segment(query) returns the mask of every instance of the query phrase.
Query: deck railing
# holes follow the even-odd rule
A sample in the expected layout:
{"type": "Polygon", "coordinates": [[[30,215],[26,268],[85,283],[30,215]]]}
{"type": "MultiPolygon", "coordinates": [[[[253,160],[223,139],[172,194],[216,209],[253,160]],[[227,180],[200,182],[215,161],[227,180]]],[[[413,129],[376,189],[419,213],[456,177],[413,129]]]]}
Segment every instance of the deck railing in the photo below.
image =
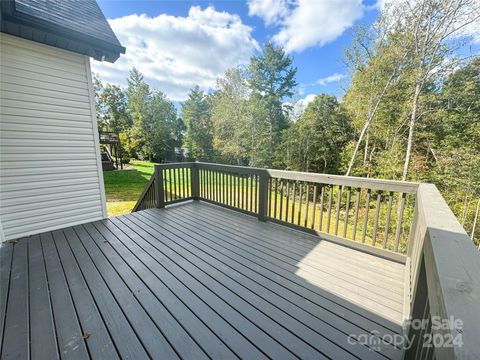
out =
{"type": "Polygon", "coordinates": [[[305,231],[317,233],[327,239],[406,264],[406,286],[404,298],[405,332],[408,340],[404,342],[406,359],[480,359],[480,347],[477,342],[480,331],[480,258],[478,252],[434,185],[394,181],[264,169],[204,163],[155,164],[155,172],[133,211],[162,206],[188,200],[202,200],[254,215],[263,221],[272,221],[305,231]]]}
{"type": "Polygon", "coordinates": [[[206,201],[258,216],[263,221],[268,220],[310,232],[319,232],[323,235],[338,241],[348,240],[347,245],[355,244],[363,249],[384,249],[393,253],[405,254],[411,225],[416,191],[419,184],[414,183],[286,171],[195,162],[195,163],[156,164],[155,173],[133,211],[154,207],[160,207],[177,202],[193,199],[206,201]],[[155,202],[152,196],[158,198],[155,202]]]}
{"type": "Polygon", "coordinates": [[[405,313],[411,315],[412,322],[407,323],[408,337],[413,343],[406,353],[406,359],[480,359],[480,347],[478,343],[480,331],[480,256],[473,243],[446,203],[436,187],[431,184],[419,184],[407,257],[407,268],[409,275],[408,285],[410,289],[406,294],[406,306],[405,313]]]}

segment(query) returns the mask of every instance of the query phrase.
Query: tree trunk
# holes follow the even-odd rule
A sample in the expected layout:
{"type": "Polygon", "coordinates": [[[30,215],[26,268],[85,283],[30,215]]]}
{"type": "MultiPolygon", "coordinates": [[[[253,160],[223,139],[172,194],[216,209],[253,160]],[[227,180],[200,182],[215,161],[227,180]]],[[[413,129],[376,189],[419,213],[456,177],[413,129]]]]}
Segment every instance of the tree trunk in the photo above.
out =
{"type": "Polygon", "coordinates": [[[411,155],[411,151],[413,143],[414,130],[417,118],[419,98],[421,92],[422,84],[417,82],[415,89],[414,97],[413,99],[411,116],[409,126],[409,133],[408,137],[406,153],[404,167],[402,176],[402,180],[405,181],[407,178],[409,166],[411,155]]]}
{"type": "MultiPolygon", "coordinates": [[[[474,219],[472,227],[471,238],[473,242],[474,240],[474,238],[477,222],[480,209],[480,200],[479,198],[477,205],[474,219]]],[[[479,246],[480,248],[480,244],[479,242],[479,246]]]]}
{"type": "Polygon", "coordinates": [[[363,161],[364,167],[367,163],[368,153],[369,139],[369,135],[367,132],[367,136],[365,142],[364,156],[363,161]]]}
{"type": "Polygon", "coordinates": [[[350,161],[349,166],[346,173],[346,176],[349,176],[353,167],[355,159],[359,150],[360,145],[367,130],[370,124],[372,118],[368,118],[364,125],[364,126],[361,132],[357,143],[355,147],[354,152],[350,161]]]}

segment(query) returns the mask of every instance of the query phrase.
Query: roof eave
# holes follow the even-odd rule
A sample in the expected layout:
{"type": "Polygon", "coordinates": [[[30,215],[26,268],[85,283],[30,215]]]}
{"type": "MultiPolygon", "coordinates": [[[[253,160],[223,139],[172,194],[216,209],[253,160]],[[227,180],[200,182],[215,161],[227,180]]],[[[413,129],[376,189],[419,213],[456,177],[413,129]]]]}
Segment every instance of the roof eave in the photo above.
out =
{"type": "MultiPolygon", "coordinates": [[[[2,31],[16,36],[25,37],[20,34],[20,29],[13,31],[7,27],[9,22],[48,34],[57,37],[58,39],[70,41],[76,43],[75,49],[84,49],[81,51],[70,48],[59,46],[44,42],[45,44],[55,46],[87,55],[97,60],[102,61],[115,62],[120,56],[120,54],[125,54],[126,49],[123,46],[106,42],[102,40],[79,32],[44,20],[21,12],[5,6],[9,2],[5,2],[2,7],[2,31]]],[[[57,43],[62,42],[57,40],[57,43]]]]}

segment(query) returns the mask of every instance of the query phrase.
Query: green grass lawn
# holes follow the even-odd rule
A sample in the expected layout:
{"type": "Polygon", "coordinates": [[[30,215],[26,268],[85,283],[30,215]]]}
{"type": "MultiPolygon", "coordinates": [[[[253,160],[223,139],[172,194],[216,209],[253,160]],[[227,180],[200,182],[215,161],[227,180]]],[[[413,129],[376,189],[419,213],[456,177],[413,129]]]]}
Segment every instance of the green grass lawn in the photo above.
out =
{"type": "Polygon", "coordinates": [[[105,171],[103,174],[104,178],[107,206],[107,210],[108,216],[114,216],[129,213],[133,208],[154,171],[154,164],[149,162],[144,161],[132,160],[126,170],[112,171],[105,171]]]}

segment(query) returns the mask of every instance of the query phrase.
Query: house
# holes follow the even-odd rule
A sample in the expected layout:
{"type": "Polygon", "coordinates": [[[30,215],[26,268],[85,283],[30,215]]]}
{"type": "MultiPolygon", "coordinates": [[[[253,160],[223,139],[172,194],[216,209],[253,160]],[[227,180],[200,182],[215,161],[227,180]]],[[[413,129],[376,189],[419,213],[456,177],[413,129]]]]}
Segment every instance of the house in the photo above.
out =
{"type": "Polygon", "coordinates": [[[115,62],[125,50],[118,41],[95,0],[40,1],[30,0],[2,0],[0,4],[1,18],[0,53],[0,230],[3,241],[44,231],[100,219],[106,217],[105,197],[99,148],[90,62],[90,58],[102,61],[115,62]]]}

